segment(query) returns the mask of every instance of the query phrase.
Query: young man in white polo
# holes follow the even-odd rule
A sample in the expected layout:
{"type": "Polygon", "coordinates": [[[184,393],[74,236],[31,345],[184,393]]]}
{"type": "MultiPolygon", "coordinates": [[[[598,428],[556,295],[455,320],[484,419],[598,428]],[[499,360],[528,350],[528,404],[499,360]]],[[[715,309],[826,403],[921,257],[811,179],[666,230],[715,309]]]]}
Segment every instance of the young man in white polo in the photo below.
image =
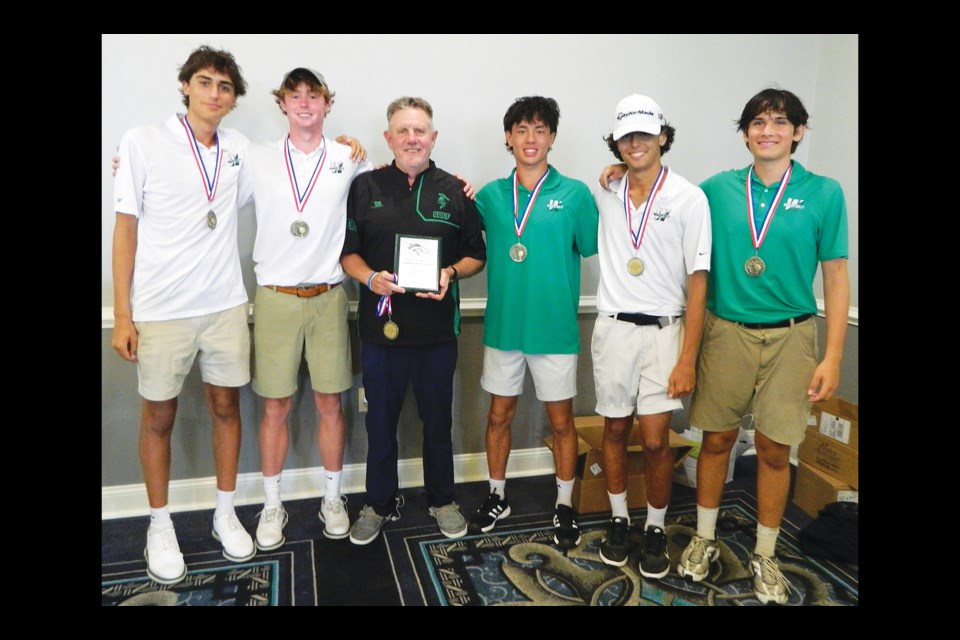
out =
{"type": "Polygon", "coordinates": [[[302,360],[307,360],[317,417],[317,444],[324,469],[325,483],[319,518],[324,524],[323,535],[337,540],[348,536],[350,524],[341,485],[346,425],[341,406],[341,393],[351,387],[353,378],[348,321],[348,300],[342,284],[344,277],[339,258],[346,231],[346,201],[354,177],[373,168],[369,162],[354,162],[351,147],[324,136],[324,125],[334,102],[334,94],[320,72],[300,67],[287,72],[273,95],[290,128],[281,140],[255,145],[250,148],[248,166],[256,203],[257,230],[253,253],[257,283],[254,310],[253,390],[265,401],[259,436],[265,500],[256,531],[256,544],[261,551],[282,547],[288,516],[281,499],[281,477],[289,446],[289,418],[302,360]]]}
{"type": "Polygon", "coordinates": [[[237,203],[247,197],[240,175],[249,140],[237,131],[219,127],[247,86],[231,53],[203,46],[192,52],[178,74],[187,113],[174,115],[162,124],[142,127],[126,132],[119,146],[123,159],[115,183],[116,222],[113,249],[114,308],[115,324],[111,344],[123,359],[137,363],[141,408],[139,452],[151,514],[145,552],[148,576],[161,584],[175,584],[187,575],[168,505],[172,431],[177,411],[177,400],[194,359],[198,357],[207,405],[212,419],[217,496],[212,535],[223,544],[223,556],[237,563],[251,559],[256,551],[252,538],[239,522],[233,506],[241,441],[239,387],[249,382],[250,338],[247,317],[247,296],[242,279],[237,239],[237,203]]]}
{"type": "Polygon", "coordinates": [[[662,157],[672,146],[676,129],[667,123],[659,105],[651,97],[635,94],[623,98],[616,107],[611,135],[605,138],[613,155],[627,165],[627,175],[611,184],[609,190],[597,189],[595,197],[599,212],[599,253],[600,275],[597,302],[598,314],[591,343],[598,413],[604,416],[603,460],[612,518],[599,552],[604,563],[623,567],[629,555],[629,518],[626,474],[628,441],[636,413],[642,438],[647,496],[647,511],[639,562],[641,576],[657,579],[666,576],[670,570],[664,521],[670,500],[674,461],[668,441],[672,412],[683,407],[680,398],[691,394],[696,384],[695,370],[706,305],[706,288],[711,246],[710,212],[704,193],[696,186],[662,163],[662,157]]]}

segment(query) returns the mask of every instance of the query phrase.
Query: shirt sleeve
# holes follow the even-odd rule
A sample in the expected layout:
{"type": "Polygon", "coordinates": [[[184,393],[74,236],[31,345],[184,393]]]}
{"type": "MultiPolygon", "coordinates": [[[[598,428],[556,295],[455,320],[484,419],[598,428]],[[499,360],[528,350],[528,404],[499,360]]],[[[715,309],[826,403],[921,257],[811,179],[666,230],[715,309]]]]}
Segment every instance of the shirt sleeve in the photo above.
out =
{"type": "Polygon", "coordinates": [[[359,253],[361,248],[361,229],[357,219],[359,214],[361,203],[366,199],[362,187],[364,180],[357,178],[351,183],[348,195],[346,211],[346,231],[341,255],[345,255],[359,253]]]}
{"type": "Polygon", "coordinates": [[[481,220],[476,203],[461,192],[461,197],[463,201],[463,214],[459,239],[458,258],[468,257],[486,261],[486,245],[483,238],[481,220]]]}
{"type": "Polygon", "coordinates": [[[697,195],[692,204],[689,217],[684,220],[682,243],[686,270],[688,275],[700,270],[709,271],[711,260],[712,233],[710,213],[708,201],[703,191],[696,187],[697,195]]]}
{"type": "Polygon", "coordinates": [[[848,257],[848,237],[847,214],[844,194],[839,183],[832,179],[828,179],[831,190],[830,196],[826,199],[828,204],[823,214],[818,242],[818,261],[825,261],[848,257]]]}
{"type": "Polygon", "coordinates": [[[583,183],[582,188],[578,190],[575,214],[576,215],[575,238],[576,247],[583,258],[598,254],[598,229],[599,213],[594,199],[587,186],[583,183]]]}
{"type": "Polygon", "coordinates": [[[139,217],[142,210],[142,199],[146,175],[145,159],[140,148],[131,132],[127,132],[122,138],[118,150],[120,161],[114,183],[114,200],[116,212],[133,215],[139,217]]]}

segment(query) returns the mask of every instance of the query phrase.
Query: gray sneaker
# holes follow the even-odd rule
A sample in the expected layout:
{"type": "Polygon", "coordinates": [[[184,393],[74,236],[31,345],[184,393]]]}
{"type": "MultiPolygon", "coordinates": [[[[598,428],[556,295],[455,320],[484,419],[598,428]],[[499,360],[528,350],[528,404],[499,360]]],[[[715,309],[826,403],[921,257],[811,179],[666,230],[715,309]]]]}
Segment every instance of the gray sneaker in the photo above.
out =
{"type": "Polygon", "coordinates": [[[765,604],[772,602],[779,604],[785,604],[788,600],[791,589],[790,583],[783,574],[776,558],[769,558],[754,554],[751,561],[752,569],[754,573],[754,582],[756,596],[761,603],[765,604]]]}
{"type": "Polygon", "coordinates": [[[396,505],[391,513],[385,516],[380,516],[370,505],[365,505],[350,530],[349,538],[352,543],[359,545],[367,545],[376,539],[381,529],[386,522],[400,519],[399,508],[403,506],[405,500],[401,494],[396,496],[396,505]]]}
{"type": "Polygon", "coordinates": [[[428,513],[437,520],[440,530],[447,538],[459,538],[466,534],[467,530],[467,523],[460,511],[459,507],[455,501],[440,507],[429,507],[428,513]]]}

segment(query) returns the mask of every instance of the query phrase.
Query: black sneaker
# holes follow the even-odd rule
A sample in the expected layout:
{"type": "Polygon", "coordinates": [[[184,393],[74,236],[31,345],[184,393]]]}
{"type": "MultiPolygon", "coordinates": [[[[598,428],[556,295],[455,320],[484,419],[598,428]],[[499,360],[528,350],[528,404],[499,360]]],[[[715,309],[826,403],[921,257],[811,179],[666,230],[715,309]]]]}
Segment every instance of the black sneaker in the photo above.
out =
{"type": "Polygon", "coordinates": [[[562,549],[570,549],[575,547],[581,542],[581,536],[577,520],[578,514],[572,507],[560,504],[556,508],[554,519],[554,542],[562,549]]]}
{"type": "Polygon", "coordinates": [[[474,534],[485,533],[493,530],[498,520],[506,517],[510,515],[511,510],[507,500],[505,497],[501,499],[495,492],[491,492],[483,503],[473,515],[469,524],[469,531],[474,534]]]}
{"type": "Polygon", "coordinates": [[[656,526],[650,526],[645,529],[639,564],[639,571],[642,576],[653,579],[663,578],[670,572],[670,561],[667,552],[667,538],[663,529],[656,526]]]}
{"type": "Polygon", "coordinates": [[[600,556],[603,562],[607,564],[619,567],[625,565],[629,554],[629,524],[627,518],[619,517],[614,517],[611,520],[607,530],[607,534],[600,547],[600,556]]]}

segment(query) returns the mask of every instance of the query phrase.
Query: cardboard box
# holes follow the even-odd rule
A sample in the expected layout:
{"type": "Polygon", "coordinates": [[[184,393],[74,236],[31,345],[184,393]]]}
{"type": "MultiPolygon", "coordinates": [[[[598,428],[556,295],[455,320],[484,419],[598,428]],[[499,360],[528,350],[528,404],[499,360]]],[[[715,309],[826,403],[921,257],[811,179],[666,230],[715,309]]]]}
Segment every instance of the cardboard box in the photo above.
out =
{"type": "MultiPolygon", "coordinates": [[[[573,419],[578,436],[578,460],[573,495],[573,506],[581,514],[609,511],[610,507],[606,484],[606,477],[603,471],[602,440],[604,420],[602,416],[584,416],[573,419]]],[[[647,502],[641,441],[639,429],[635,424],[628,439],[627,456],[627,476],[628,508],[633,509],[646,507],[647,502]]],[[[675,466],[680,466],[695,444],[670,430],[669,444],[675,455],[675,466]]],[[[552,450],[553,435],[543,439],[552,450]]]]}
{"type": "Polygon", "coordinates": [[[858,451],[830,437],[823,435],[815,429],[807,427],[804,441],[799,445],[798,452],[799,460],[819,469],[836,478],[856,489],[859,485],[858,472],[858,451]]]}
{"type": "Polygon", "coordinates": [[[840,397],[834,397],[827,401],[816,403],[812,406],[810,419],[807,426],[816,430],[821,434],[832,438],[851,447],[854,451],[858,451],[858,406],[840,397]]]}
{"type": "Polygon", "coordinates": [[[816,518],[823,507],[831,502],[858,502],[858,490],[802,461],[798,465],[793,501],[810,516],[816,518]]]}

